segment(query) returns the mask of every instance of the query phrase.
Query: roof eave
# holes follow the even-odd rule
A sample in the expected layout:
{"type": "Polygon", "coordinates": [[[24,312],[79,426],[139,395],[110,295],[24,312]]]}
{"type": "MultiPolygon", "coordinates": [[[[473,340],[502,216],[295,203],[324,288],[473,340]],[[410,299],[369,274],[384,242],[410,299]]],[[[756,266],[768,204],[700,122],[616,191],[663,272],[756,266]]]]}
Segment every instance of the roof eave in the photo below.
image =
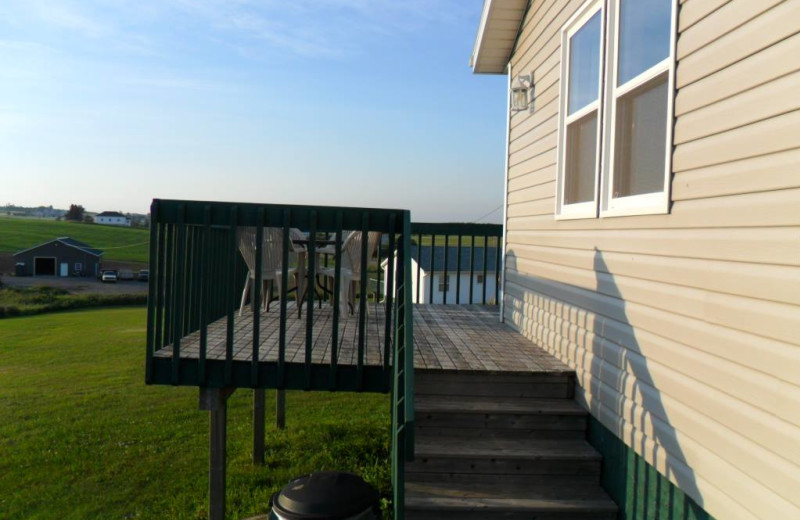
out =
{"type": "Polygon", "coordinates": [[[470,65],[476,74],[505,74],[518,32],[524,18],[525,11],[527,10],[528,0],[484,0],[483,10],[470,61],[470,65]],[[513,38],[508,36],[513,34],[513,38]]]}

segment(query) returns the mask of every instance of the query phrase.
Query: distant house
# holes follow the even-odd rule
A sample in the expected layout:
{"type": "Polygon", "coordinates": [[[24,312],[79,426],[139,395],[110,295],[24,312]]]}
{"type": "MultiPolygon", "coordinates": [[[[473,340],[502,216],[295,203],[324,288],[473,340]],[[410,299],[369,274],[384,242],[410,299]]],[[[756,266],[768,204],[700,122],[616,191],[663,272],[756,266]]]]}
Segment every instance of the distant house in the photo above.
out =
{"type": "Polygon", "coordinates": [[[96,215],[94,218],[95,223],[104,225],[131,226],[131,220],[121,213],[114,211],[105,211],[96,215]]]}
{"type": "MultiPolygon", "coordinates": [[[[419,248],[415,245],[411,249],[412,302],[423,304],[457,304],[472,304],[488,303],[495,300],[497,281],[497,247],[475,247],[473,256],[472,247],[462,247],[460,256],[456,246],[440,246],[419,248]],[[486,254],[486,271],[484,274],[484,249],[486,254]],[[472,297],[470,300],[470,281],[472,281],[472,297]],[[461,272],[459,277],[458,268],[459,255],[461,272]],[[475,259],[471,270],[471,259],[475,259]]],[[[383,260],[382,265],[384,272],[384,294],[388,293],[386,277],[387,271],[387,261],[383,260]]]]}
{"type": "Polygon", "coordinates": [[[60,237],[52,240],[18,252],[13,254],[17,267],[16,275],[29,276],[57,276],[61,277],[76,276],[95,276],[99,273],[102,251],[94,248],[85,243],[66,237],[60,237]]]}

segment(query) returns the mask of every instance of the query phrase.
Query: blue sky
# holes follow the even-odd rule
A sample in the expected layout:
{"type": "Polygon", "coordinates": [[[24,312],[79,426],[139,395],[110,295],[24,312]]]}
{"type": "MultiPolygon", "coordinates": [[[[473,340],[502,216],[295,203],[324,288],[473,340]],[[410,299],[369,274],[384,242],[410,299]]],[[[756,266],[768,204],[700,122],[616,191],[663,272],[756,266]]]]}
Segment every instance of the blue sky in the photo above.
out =
{"type": "MultiPolygon", "coordinates": [[[[67,206],[76,202],[91,210],[147,211],[152,197],[409,208],[415,220],[474,220],[502,205],[506,97],[504,76],[473,76],[468,64],[483,0],[149,0],[3,0],[0,4],[0,204],[67,206]]],[[[499,210],[486,220],[500,221],[499,210]]]]}

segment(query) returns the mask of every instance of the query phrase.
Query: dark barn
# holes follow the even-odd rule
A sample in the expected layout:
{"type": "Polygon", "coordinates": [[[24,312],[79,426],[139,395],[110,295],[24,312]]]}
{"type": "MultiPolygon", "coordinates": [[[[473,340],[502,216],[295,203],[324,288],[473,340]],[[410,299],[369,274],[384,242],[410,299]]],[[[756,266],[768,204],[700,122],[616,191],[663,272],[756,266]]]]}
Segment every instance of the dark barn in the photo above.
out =
{"type": "Polygon", "coordinates": [[[67,237],[60,237],[50,241],[13,254],[17,267],[16,274],[24,276],[55,276],[64,277],[73,276],[92,277],[97,275],[100,271],[100,263],[103,252],[84,243],[67,237]]]}

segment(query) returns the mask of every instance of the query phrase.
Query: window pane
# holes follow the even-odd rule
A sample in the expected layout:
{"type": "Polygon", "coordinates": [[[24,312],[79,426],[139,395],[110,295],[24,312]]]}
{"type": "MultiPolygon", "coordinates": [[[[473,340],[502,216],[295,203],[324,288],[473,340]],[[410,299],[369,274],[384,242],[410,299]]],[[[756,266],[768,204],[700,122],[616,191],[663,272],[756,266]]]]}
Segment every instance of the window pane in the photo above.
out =
{"type": "Polygon", "coordinates": [[[594,15],[570,38],[569,51],[569,77],[568,114],[571,114],[583,107],[597,100],[599,83],[600,45],[601,20],[599,11],[594,15]]]}
{"type": "Polygon", "coordinates": [[[670,52],[671,11],[673,0],[621,0],[619,22],[618,86],[623,84],[669,56],[670,52]]]}
{"type": "Polygon", "coordinates": [[[564,204],[570,204],[590,201],[594,201],[595,189],[595,175],[597,164],[597,112],[596,110],[567,126],[565,175],[564,188],[564,204]]]}
{"type": "Polygon", "coordinates": [[[628,93],[617,101],[616,128],[615,136],[614,197],[622,197],[663,191],[664,186],[667,127],[668,76],[665,74],[628,93]]]}

